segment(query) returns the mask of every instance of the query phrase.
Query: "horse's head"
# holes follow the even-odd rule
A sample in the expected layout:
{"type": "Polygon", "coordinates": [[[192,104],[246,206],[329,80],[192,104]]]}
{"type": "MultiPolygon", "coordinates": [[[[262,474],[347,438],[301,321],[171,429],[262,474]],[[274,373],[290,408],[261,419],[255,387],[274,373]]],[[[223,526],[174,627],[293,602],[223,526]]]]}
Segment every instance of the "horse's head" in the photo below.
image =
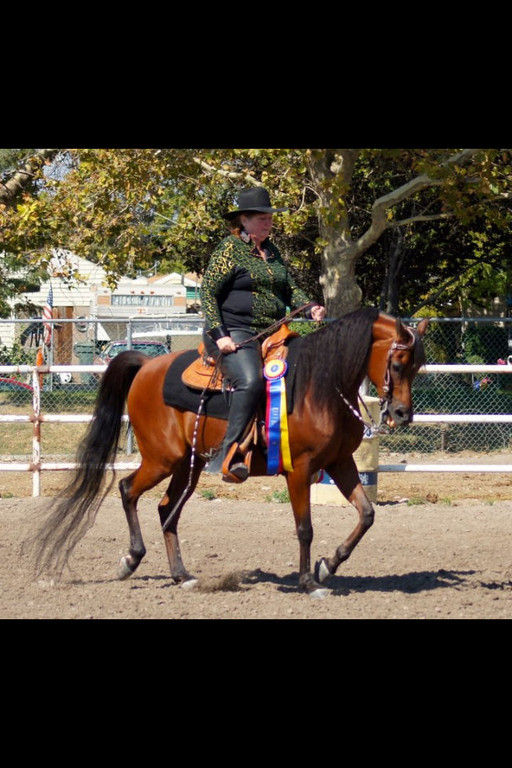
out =
{"type": "Polygon", "coordinates": [[[368,365],[368,375],[377,389],[381,404],[383,421],[391,427],[411,423],[413,415],[411,384],[416,374],[425,361],[422,339],[428,325],[427,319],[421,321],[416,330],[404,325],[400,319],[395,319],[381,313],[373,327],[373,342],[368,365]]]}

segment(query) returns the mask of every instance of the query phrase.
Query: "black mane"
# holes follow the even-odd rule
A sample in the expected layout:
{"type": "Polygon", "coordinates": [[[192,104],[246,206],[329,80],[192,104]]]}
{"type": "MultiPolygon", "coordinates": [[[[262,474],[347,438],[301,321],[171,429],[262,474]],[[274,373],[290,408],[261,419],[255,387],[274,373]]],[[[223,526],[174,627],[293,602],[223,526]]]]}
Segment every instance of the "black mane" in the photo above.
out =
{"type": "Polygon", "coordinates": [[[348,398],[354,396],[364,376],[371,347],[372,335],[372,327],[379,314],[378,308],[363,308],[347,314],[303,338],[296,369],[295,396],[300,409],[307,391],[311,388],[315,405],[326,410],[333,419],[337,419],[341,409],[347,409],[339,395],[337,388],[348,398]]]}

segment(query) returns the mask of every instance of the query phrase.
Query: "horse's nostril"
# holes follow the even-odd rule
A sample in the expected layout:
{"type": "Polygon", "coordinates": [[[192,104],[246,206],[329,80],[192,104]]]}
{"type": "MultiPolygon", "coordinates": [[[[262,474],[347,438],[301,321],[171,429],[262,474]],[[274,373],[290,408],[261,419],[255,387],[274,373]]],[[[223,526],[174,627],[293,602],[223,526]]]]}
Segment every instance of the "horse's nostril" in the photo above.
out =
{"type": "Polygon", "coordinates": [[[409,410],[405,408],[400,407],[395,409],[395,417],[399,420],[404,421],[409,420],[409,410]]]}

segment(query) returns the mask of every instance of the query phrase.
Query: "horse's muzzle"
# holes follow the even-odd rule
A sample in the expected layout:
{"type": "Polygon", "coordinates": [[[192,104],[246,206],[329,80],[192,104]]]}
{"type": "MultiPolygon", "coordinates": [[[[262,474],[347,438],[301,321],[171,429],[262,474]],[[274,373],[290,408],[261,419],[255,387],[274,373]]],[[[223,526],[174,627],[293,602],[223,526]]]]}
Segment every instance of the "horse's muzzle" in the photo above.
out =
{"type": "Polygon", "coordinates": [[[385,420],[389,427],[393,428],[398,426],[411,424],[413,417],[412,409],[406,406],[402,403],[389,403],[386,410],[383,414],[383,420],[385,420]]]}

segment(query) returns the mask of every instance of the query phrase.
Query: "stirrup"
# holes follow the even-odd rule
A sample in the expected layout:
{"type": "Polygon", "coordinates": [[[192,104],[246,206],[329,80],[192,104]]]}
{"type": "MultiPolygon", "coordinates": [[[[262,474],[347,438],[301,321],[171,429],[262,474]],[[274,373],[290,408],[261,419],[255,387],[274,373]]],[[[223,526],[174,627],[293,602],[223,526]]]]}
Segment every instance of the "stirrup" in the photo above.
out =
{"type": "Polygon", "coordinates": [[[249,475],[252,451],[248,451],[243,458],[243,461],[236,461],[232,464],[233,458],[241,446],[237,443],[233,443],[224,460],[222,467],[222,477],[223,481],[233,483],[240,483],[245,481],[249,475]]]}
{"type": "Polygon", "coordinates": [[[237,462],[230,467],[227,473],[223,475],[223,480],[226,482],[231,482],[242,483],[248,478],[249,474],[248,468],[244,462],[237,462]]]}

